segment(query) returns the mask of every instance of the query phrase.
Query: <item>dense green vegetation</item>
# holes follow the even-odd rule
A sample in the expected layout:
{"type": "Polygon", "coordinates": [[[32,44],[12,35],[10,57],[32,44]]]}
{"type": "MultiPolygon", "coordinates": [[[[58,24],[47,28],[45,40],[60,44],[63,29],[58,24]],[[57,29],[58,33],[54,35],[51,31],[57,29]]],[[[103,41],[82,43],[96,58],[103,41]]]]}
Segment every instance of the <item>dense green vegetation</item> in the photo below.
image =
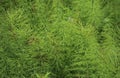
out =
{"type": "Polygon", "coordinates": [[[0,0],[0,78],[120,78],[120,10],[120,0],[0,0]]]}

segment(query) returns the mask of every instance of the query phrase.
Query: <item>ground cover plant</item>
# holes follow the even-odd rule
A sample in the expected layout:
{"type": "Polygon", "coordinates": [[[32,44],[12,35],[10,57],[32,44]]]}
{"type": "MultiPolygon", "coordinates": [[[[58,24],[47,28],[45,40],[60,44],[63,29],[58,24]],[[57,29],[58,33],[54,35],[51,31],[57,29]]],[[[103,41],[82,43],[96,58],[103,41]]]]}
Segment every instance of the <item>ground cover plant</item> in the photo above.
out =
{"type": "Polygon", "coordinates": [[[120,10],[119,12],[120,6],[120,0],[0,0],[0,78],[120,78],[120,10]]]}

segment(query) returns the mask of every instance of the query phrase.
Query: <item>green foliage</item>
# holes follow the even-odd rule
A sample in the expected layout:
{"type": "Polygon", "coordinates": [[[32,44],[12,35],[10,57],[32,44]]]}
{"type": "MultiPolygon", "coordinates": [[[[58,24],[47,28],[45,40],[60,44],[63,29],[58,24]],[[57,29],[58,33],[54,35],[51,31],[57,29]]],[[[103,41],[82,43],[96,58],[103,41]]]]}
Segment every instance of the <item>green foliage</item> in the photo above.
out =
{"type": "Polygon", "coordinates": [[[120,15],[118,10],[120,1],[116,0],[111,1],[109,0],[0,0],[0,78],[119,78],[120,76],[120,37],[120,28],[119,23],[120,23],[119,19],[120,15]]]}

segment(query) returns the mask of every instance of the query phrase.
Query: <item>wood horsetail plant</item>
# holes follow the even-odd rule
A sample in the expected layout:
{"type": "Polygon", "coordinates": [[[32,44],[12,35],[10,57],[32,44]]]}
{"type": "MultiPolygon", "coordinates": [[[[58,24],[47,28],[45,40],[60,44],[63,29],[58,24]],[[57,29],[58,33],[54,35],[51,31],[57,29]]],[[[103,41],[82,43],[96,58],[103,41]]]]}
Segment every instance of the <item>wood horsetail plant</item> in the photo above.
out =
{"type": "Polygon", "coordinates": [[[119,8],[120,1],[118,0],[62,0],[0,0],[0,78],[120,78],[120,35],[120,13],[119,8]]]}

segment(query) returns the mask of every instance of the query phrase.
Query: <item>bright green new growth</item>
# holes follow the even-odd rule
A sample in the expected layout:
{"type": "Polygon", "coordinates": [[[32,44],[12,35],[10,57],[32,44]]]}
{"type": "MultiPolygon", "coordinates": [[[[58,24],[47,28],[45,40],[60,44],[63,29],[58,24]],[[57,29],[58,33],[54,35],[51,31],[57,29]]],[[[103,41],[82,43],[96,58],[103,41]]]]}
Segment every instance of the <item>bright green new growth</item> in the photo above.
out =
{"type": "Polygon", "coordinates": [[[111,0],[113,1],[107,0],[1,0],[0,3],[0,78],[120,78],[120,39],[120,23],[119,19],[120,15],[119,10],[120,9],[119,5],[120,1],[118,0],[111,0]]]}

